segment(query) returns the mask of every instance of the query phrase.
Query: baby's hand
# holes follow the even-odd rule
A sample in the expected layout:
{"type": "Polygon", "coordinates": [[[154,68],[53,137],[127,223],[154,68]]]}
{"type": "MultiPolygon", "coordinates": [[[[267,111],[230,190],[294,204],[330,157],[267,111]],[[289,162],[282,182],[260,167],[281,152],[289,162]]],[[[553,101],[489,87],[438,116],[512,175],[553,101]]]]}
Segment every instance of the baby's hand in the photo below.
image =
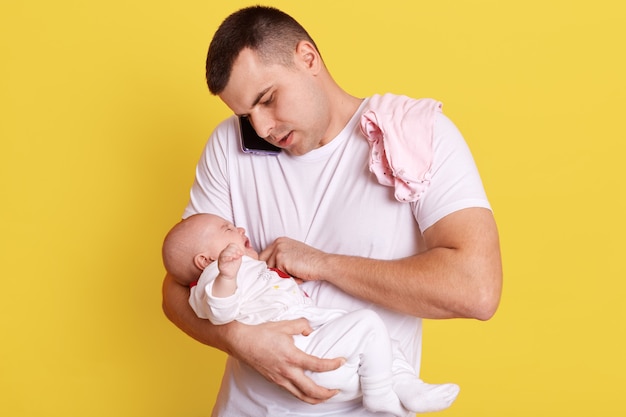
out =
{"type": "Polygon", "coordinates": [[[220,274],[224,276],[224,278],[234,279],[241,265],[242,259],[244,252],[238,245],[231,243],[221,252],[218,258],[218,267],[220,274]]]}

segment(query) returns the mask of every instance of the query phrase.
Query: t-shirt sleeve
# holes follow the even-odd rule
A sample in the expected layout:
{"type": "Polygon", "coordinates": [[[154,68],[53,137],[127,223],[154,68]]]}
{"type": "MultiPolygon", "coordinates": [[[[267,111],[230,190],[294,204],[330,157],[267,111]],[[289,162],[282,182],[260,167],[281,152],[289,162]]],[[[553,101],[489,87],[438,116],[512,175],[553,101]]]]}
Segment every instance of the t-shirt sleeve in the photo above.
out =
{"type": "Polygon", "coordinates": [[[473,207],[481,207],[491,209],[477,168],[469,148],[460,132],[451,120],[443,114],[438,113],[435,120],[433,140],[433,158],[431,182],[425,193],[419,201],[413,204],[414,213],[422,233],[442,218],[458,210],[473,207]]]}
{"type": "Polygon", "coordinates": [[[213,132],[206,144],[197,165],[194,182],[191,188],[189,202],[183,213],[183,218],[199,213],[213,213],[230,220],[233,216],[232,211],[230,192],[228,158],[228,152],[232,151],[230,146],[232,141],[237,141],[236,119],[232,117],[222,122],[213,132]]]}

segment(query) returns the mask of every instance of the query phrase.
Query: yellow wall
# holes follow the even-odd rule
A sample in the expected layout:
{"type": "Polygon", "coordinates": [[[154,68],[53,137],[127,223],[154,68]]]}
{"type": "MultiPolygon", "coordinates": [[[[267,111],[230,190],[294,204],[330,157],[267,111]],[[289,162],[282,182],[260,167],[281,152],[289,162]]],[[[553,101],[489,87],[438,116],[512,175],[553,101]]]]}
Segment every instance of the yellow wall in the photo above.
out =
{"type": "MultiPolygon", "coordinates": [[[[165,320],[160,309],[160,242],[167,229],[178,219],[185,204],[197,157],[210,131],[229,111],[204,88],[203,67],[208,43],[221,18],[249,1],[13,0],[0,4],[0,258],[2,286],[0,293],[0,416],[207,416],[215,396],[224,356],[189,339],[165,320]]],[[[456,380],[463,392],[446,416],[564,416],[623,415],[626,409],[621,390],[626,386],[624,283],[625,195],[625,11],[622,0],[430,1],[301,1],[267,1],[293,14],[310,30],[338,81],[356,95],[391,92],[438,98],[464,133],[475,154],[501,230],[506,282],[501,309],[491,322],[456,321],[427,322],[422,376],[431,381],[456,380]]]]}

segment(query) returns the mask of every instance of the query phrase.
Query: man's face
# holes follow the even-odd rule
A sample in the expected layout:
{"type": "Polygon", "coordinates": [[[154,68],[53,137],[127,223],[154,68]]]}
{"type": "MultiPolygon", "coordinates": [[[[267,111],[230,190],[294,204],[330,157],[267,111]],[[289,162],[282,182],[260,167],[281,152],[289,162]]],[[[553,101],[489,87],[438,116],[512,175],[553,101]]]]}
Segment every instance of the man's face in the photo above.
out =
{"type": "Polygon", "coordinates": [[[294,65],[290,67],[279,64],[266,64],[261,61],[256,52],[244,48],[234,63],[230,79],[225,89],[219,96],[236,115],[243,115],[249,118],[258,135],[275,145],[294,155],[301,155],[321,146],[333,138],[326,138],[326,132],[330,124],[330,117],[325,96],[315,73],[298,54],[294,54],[294,65]]]}

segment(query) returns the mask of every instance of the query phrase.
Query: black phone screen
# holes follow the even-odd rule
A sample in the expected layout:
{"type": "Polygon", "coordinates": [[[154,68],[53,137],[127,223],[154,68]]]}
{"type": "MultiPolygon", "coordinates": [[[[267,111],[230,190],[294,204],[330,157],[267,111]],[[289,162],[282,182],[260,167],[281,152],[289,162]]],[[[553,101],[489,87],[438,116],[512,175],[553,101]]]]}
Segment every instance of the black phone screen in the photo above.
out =
{"type": "Polygon", "coordinates": [[[257,134],[247,117],[240,116],[239,121],[241,140],[241,147],[244,153],[267,154],[274,155],[280,153],[281,149],[266,141],[257,134]]]}

